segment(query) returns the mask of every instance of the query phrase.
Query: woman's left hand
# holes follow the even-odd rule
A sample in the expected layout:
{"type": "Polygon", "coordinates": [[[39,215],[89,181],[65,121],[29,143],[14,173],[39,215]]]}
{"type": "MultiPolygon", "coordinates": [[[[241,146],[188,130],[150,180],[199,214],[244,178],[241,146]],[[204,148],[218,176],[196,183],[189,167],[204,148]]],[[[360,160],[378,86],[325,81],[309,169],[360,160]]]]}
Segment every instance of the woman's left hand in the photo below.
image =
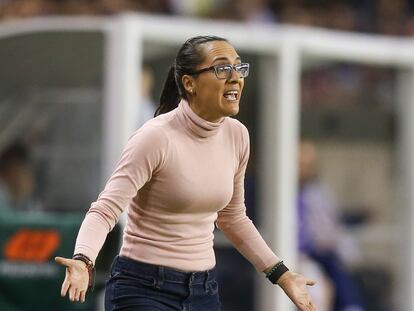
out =
{"type": "Polygon", "coordinates": [[[316,311],[316,307],[311,300],[309,293],[306,286],[312,286],[316,283],[314,281],[306,278],[300,274],[289,271],[286,271],[280,278],[277,283],[284,291],[294,304],[298,307],[300,311],[316,311]]]}

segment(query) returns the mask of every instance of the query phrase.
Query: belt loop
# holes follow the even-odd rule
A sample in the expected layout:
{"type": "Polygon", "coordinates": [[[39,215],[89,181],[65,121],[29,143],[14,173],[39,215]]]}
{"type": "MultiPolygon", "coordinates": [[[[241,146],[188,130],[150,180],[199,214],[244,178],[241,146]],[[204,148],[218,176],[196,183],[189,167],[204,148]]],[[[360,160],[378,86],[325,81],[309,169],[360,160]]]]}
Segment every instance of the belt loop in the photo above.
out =
{"type": "Polygon", "coordinates": [[[158,270],[157,283],[156,287],[159,288],[163,285],[164,281],[164,267],[160,266],[159,265],[158,270]]]}
{"type": "Polygon", "coordinates": [[[209,270],[206,270],[205,273],[204,288],[207,293],[208,288],[209,272],[209,270]]]}

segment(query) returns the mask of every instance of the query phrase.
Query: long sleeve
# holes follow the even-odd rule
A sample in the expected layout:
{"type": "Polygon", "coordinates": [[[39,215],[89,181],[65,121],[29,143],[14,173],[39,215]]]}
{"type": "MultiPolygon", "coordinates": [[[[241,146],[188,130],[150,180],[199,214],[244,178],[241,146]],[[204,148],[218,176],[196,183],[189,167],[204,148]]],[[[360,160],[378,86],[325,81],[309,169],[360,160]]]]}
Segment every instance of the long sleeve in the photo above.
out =
{"type": "Polygon", "coordinates": [[[226,207],[218,213],[218,217],[216,222],[217,226],[244,257],[252,263],[258,271],[263,271],[271,265],[276,263],[279,259],[268,246],[250,219],[246,216],[246,209],[244,201],[244,178],[249,156],[249,136],[246,128],[242,125],[242,143],[240,147],[240,154],[239,167],[234,178],[234,187],[232,199],[226,207]]]}
{"type": "Polygon", "coordinates": [[[113,228],[117,222],[121,213],[123,212],[130,202],[137,194],[138,190],[150,180],[153,174],[162,167],[168,145],[168,141],[161,127],[153,126],[144,126],[133,135],[129,140],[123,152],[114,172],[96,201],[92,203],[80,228],[76,242],[75,249],[75,253],[83,253],[95,262],[97,256],[105,241],[107,235],[113,228]]]}

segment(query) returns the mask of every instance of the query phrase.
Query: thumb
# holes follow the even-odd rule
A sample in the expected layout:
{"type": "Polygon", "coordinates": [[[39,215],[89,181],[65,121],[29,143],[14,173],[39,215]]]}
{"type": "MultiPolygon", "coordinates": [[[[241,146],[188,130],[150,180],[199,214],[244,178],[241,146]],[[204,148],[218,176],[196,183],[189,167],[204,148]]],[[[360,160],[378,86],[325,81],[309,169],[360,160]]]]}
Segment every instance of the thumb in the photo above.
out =
{"type": "Polygon", "coordinates": [[[311,286],[315,285],[317,283],[315,281],[310,279],[306,279],[306,285],[311,286]]]}
{"type": "Polygon", "coordinates": [[[66,258],[62,257],[55,257],[55,262],[56,262],[67,267],[68,267],[72,266],[72,262],[71,259],[66,258]]]}

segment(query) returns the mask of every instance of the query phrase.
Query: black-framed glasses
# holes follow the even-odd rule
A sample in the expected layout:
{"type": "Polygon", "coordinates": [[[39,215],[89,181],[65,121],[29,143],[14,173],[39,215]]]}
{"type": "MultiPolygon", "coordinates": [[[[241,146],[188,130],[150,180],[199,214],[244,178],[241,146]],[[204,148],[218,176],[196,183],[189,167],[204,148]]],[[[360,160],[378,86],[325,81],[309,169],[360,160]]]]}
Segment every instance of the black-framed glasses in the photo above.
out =
{"type": "Polygon", "coordinates": [[[213,69],[215,74],[217,78],[218,79],[225,79],[227,80],[231,78],[234,70],[238,73],[241,78],[245,78],[248,76],[249,72],[249,64],[247,63],[241,63],[239,64],[233,64],[235,65],[227,64],[222,64],[216,65],[206,68],[201,69],[197,71],[191,73],[191,75],[197,75],[203,72],[212,71],[213,69]]]}

